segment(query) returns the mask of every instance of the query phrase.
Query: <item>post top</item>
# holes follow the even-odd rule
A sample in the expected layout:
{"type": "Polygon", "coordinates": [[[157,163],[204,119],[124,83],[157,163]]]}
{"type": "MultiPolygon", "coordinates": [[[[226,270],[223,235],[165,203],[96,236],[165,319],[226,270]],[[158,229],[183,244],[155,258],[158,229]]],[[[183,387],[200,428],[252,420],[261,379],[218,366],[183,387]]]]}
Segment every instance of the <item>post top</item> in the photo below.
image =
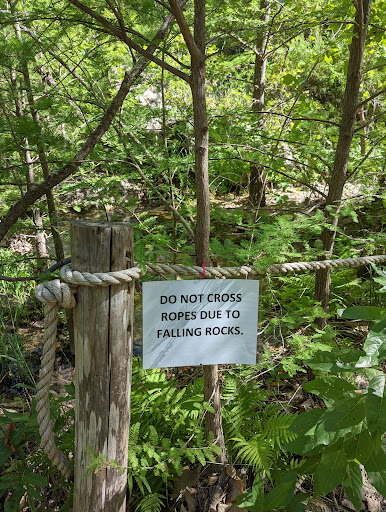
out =
{"type": "Polygon", "coordinates": [[[131,225],[130,222],[114,221],[102,221],[87,219],[75,219],[71,221],[71,225],[73,225],[81,227],[88,227],[90,228],[95,227],[95,228],[99,227],[103,228],[118,227],[128,227],[131,225]]]}

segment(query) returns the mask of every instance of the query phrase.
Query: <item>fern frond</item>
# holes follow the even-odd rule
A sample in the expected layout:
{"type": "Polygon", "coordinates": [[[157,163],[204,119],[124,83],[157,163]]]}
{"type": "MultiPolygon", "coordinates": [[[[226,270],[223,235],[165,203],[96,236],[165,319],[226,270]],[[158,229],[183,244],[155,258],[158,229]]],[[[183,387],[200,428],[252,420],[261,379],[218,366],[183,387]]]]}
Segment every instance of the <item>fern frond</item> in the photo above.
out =
{"type": "Polygon", "coordinates": [[[262,432],[266,439],[270,441],[273,447],[280,449],[282,445],[296,438],[296,434],[290,431],[289,428],[296,416],[288,414],[281,414],[269,417],[264,426],[263,432],[262,432]]]}
{"type": "Polygon", "coordinates": [[[149,425],[148,434],[148,438],[151,444],[154,446],[158,445],[159,437],[156,428],[155,429],[154,425],[149,425]]]}
{"type": "Polygon", "coordinates": [[[136,454],[136,450],[131,447],[129,447],[128,456],[128,466],[134,469],[139,467],[140,465],[136,454]]]}
{"type": "Polygon", "coordinates": [[[136,512],[161,512],[163,509],[165,496],[161,494],[157,493],[151,493],[141,497],[141,498],[135,509],[136,512]]]}
{"type": "Polygon", "coordinates": [[[244,438],[234,438],[233,441],[236,441],[235,448],[238,449],[238,456],[244,461],[252,466],[256,472],[264,470],[269,473],[272,462],[275,456],[275,452],[267,440],[260,436],[257,436],[249,441],[244,438]]]}
{"type": "Polygon", "coordinates": [[[129,442],[134,445],[138,444],[139,437],[141,425],[140,421],[135,423],[132,423],[129,430],[129,442]]]}

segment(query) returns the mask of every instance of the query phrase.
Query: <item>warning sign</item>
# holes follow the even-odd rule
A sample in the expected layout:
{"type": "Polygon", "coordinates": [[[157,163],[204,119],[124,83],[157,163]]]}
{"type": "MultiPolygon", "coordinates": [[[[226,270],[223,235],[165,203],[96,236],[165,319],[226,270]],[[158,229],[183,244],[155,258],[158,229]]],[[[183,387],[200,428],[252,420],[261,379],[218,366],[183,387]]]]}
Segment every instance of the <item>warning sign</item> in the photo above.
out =
{"type": "Polygon", "coordinates": [[[177,281],[147,282],[143,283],[143,368],[156,368],[178,366],[191,366],[203,364],[256,364],[258,297],[259,285],[258,281],[238,280],[195,280],[191,281],[177,281]]]}

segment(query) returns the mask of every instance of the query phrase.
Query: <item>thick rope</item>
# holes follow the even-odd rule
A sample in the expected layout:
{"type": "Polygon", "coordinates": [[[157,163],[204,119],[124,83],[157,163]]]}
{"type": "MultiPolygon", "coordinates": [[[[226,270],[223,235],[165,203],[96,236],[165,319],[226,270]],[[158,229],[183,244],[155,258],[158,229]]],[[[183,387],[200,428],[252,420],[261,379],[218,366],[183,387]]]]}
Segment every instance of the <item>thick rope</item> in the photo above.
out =
{"type": "Polygon", "coordinates": [[[45,453],[48,457],[59,469],[65,478],[70,478],[72,474],[72,467],[68,459],[63,452],[60,451],[55,444],[52,424],[50,420],[50,413],[49,392],[54,366],[56,346],[56,340],[58,317],[58,309],[61,304],[67,308],[73,308],[75,305],[75,298],[68,284],[60,282],[58,278],[38,285],[35,293],[38,299],[45,303],[44,335],[43,338],[43,354],[37,387],[37,393],[36,398],[37,402],[36,409],[38,414],[37,419],[39,426],[39,430],[41,437],[41,444],[45,453]]]}
{"type": "Polygon", "coordinates": [[[52,460],[65,477],[69,478],[72,474],[71,464],[64,454],[56,447],[50,418],[49,393],[54,366],[56,338],[59,306],[70,308],[75,306],[74,292],[66,282],[74,286],[106,286],[128,282],[138,279],[147,273],[163,275],[186,276],[201,278],[209,279],[214,278],[224,278],[255,276],[262,276],[268,274],[280,274],[341,267],[353,267],[386,262],[386,255],[355,258],[278,264],[271,265],[264,271],[258,271],[248,266],[236,267],[206,267],[204,272],[203,268],[199,266],[172,265],[162,264],[148,264],[143,271],[139,266],[120,271],[93,274],[86,272],[73,271],[70,265],[63,266],[60,273],[62,278],[66,283],[62,283],[57,279],[39,284],[36,289],[36,295],[39,300],[45,303],[45,313],[43,347],[43,355],[37,388],[37,404],[38,420],[41,437],[41,443],[47,456],[52,460]]]}
{"type": "MultiPolygon", "coordinates": [[[[158,264],[148,264],[144,270],[138,267],[135,267],[120,271],[93,274],[85,272],[72,271],[70,264],[63,266],[61,270],[61,276],[63,280],[74,285],[96,286],[98,285],[105,286],[130,282],[143,276],[147,273],[163,275],[186,276],[202,278],[204,271],[202,267],[198,266],[194,266],[158,264]]],[[[259,271],[248,266],[234,267],[205,267],[204,279],[221,278],[225,277],[227,278],[249,276],[262,276],[268,274],[284,274],[290,272],[299,272],[332,268],[345,267],[351,268],[360,266],[385,262],[386,260],[386,255],[381,255],[377,256],[369,256],[365,257],[330,260],[276,264],[271,265],[264,271],[259,271]]]]}

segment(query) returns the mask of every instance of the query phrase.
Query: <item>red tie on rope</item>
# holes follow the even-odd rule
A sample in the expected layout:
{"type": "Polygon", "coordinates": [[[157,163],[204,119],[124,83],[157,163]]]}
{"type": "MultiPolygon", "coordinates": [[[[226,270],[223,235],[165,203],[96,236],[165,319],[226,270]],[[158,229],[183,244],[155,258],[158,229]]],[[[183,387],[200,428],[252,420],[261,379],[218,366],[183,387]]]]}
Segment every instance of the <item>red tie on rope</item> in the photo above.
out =
{"type": "Polygon", "coordinates": [[[205,262],[203,262],[202,265],[203,273],[201,279],[204,279],[205,275],[205,262]]]}

